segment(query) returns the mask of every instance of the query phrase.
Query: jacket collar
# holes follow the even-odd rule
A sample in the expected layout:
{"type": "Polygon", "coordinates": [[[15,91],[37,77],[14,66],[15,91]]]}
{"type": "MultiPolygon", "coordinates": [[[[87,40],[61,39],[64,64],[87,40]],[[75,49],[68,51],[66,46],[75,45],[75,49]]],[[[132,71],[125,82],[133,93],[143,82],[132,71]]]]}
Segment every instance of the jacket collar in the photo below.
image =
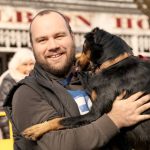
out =
{"type": "MultiPolygon", "coordinates": [[[[62,78],[60,78],[56,77],[48,72],[45,71],[41,66],[36,64],[36,65],[32,73],[30,74],[35,77],[36,81],[43,87],[51,91],[56,95],[58,99],[65,109],[70,115],[71,116],[75,116],[80,114],[77,106],[71,95],[69,94],[62,84],[60,84],[60,81],[62,81],[62,78]]],[[[64,78],[63,79],[64,81],[64,78]]]]}

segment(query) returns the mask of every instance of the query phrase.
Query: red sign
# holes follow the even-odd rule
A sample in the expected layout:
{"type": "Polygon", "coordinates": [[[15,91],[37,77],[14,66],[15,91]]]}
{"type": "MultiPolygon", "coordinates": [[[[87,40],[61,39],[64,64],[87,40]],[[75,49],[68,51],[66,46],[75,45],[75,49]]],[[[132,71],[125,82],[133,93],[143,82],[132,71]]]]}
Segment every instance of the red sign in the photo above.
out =
{"type": "Polygon", "coordinates": [[[138,20],[130,18],[117,17],[116,20],[116,27],[119,28],[123,28],[121,29],[125,28],[132,29],[136,27],[137,28],[144,29],[145,27],[144,23],[146,23],[144,22],[148,20],[142,19],[136,19],[138,20]]]}

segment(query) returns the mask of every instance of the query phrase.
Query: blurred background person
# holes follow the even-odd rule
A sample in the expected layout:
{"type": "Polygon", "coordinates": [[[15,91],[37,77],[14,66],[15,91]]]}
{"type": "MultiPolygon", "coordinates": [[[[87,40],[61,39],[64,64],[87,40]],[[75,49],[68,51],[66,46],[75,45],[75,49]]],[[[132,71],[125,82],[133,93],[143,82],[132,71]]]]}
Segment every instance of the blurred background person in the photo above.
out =
{"type": "Polygon", "coordinates": [[[32,51],[27,49],[25,49],[23,50],[17,51],[13,56],[8,64],[8,70],[3,73],[0,78],[0,92],[3,100],[5,99],[8,93],[14,84],[22,79],[26,76],[29,75],[30,71],[33,69],[35,62],[34,56],[32,51]]]}
{"type": "MultiPolygon", "coordinates": [[[[4,100],[12,87],[19,81],[25,77],[25,76],[29,75],[30,72],[33,68],[35,63],[35,59],[33,53],[30,49],[26,49],[18,51],[13,55],[13,56],[8,64],[8,70],[5,71],[0,77],[0,111],[3,111],[3,104],[4,100]]],[[[1,138],[9,138],[9,134],[8,119],[5,117],[0,117],[0,128],[2,132],[1,133],[1,138]]]]}

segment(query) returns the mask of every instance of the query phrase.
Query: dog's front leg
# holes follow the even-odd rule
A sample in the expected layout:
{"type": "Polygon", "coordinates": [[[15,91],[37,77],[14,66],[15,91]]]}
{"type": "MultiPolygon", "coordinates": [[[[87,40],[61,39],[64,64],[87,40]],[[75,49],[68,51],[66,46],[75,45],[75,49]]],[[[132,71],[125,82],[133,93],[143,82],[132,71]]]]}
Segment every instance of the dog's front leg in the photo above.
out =
{"type": "Polygon", "coordinates": [[[50,131],[58,130],[64,128],[60,123],[60,120],[62,120],[62,118],[56,118],[48,121],[46,121],[42,123],[37,124],[25,129],[22,133],[22,134],[25,138],[30,140],[34,140],[34,141],[45,133],[49,132],[50,131]]]}

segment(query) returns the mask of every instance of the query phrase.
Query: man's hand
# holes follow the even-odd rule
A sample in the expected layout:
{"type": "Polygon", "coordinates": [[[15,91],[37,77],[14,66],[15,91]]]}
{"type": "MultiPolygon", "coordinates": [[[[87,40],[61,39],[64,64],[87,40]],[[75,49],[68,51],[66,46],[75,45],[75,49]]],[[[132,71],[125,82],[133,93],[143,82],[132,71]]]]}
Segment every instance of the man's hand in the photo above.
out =
{"type": "Polygon", "coordinates": [[[139,122],[148,119],[150,119],[150,114],[140,114],[142,113],[148,109],[150,109],[150,94],[143,96],[142,97],[143,93],[141,92],[137,92],[139,93],[134,94],[128,98],[123,100],[124,94],[121,95],[117,97],[113,104],[112,110],[108,113],[108,115],[111,119],[117,126],[119,128],[126,127],[134,125],[139,122]]]}

